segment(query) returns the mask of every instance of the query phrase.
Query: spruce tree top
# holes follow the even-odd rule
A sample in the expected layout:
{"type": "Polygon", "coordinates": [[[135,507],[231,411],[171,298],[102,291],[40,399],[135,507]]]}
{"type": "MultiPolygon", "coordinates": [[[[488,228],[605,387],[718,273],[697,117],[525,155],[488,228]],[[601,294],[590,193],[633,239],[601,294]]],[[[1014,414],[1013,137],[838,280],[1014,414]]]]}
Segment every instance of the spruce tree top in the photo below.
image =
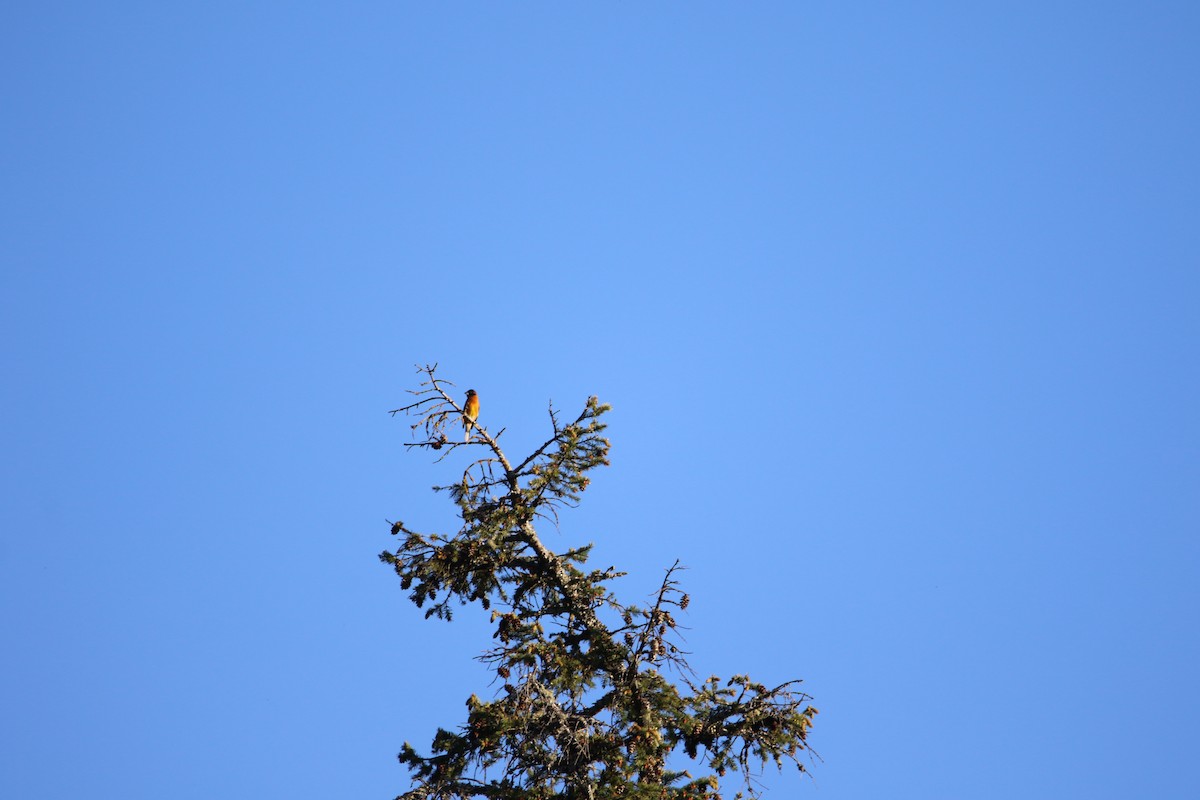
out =
{"type": "Polygon", "coordinates": [[[735,798],[759,796],[756,775],[768,761],[782,767],[786,760],[803,772],[802,754],[814,755],[806,740],[816,712],[793,680],[770,689],[744,675],[696,681],[676,641],[677,615],[690,601],[677,582],[678,561],[667,572],[655,596],[645,607],[620,603],[607,586],[624,572],[584,569],[590,545],[556,553],[544,544],[535,527],[539,521],[557,521],[560,510],[577,504],[593,469],[609,463],[603,416],[611,409],[591,396],[579,416],[565,425],[551,407],[549,439],[517,462],[503,452],[495,435],[474,420],[479,400],[468,410],[447,389],[454,385],[436,375],[437,364],[418,369],[422,379],[412,404],[391,411],[414,416],[412,448],[436,451],[438,464],[463,446],[476,455],[453,484],[437,486],[457,504],[462,526],[453,534],[421,534],[396,521],[391,527],[399,548],[379,556],[393,567],[410,599],[429,616],[450,620],[455,605],[479,605],[494,622],[493,644],[480,657],[495,673],[500,688],[489,701],[470,695],[466,721],[452,730],[439,729],[426,756],[406,742],[398,758],[412,773],[412,787],[397,800],[484,798],[510,800],[722,800],[726,775],[741,776],[735,798]],[[466,442],[447,433],[464,426],[466,442]]]}

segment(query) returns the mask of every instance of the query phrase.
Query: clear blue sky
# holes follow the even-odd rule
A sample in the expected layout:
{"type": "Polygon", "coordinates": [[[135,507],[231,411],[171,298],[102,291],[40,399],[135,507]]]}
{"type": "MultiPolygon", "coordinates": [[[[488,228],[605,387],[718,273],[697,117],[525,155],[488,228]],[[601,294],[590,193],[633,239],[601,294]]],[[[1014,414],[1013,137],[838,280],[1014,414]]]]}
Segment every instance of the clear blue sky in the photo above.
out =
{"type": "Polygon", "coordinates": [[[475,655],[491,640],[470,612],[449,625],[422,620],[376,555],[391,544],[385,518],[433,531],[454,527],[450,506],[427,490],[458,468],[403,451],[407,424],[388,417],[425,361],[482,397],[482,420],[518,451],[544,437],[547,400],[574,412],[591,393],[612,404],[613,462],[551,540],[561,548],[596,541],[595,564],[629,570],[621,591],[642,598],[676,557],[687,565],[689,645],[699,674],[748,672],[767,683],[802,676],[820,711],[814,781],[766,773],[771,798],[1188,798],[1200,796],[1194,757],[1200,713],[1200,4],[1035,1],[1031,3],[29,3],[10,6],[0,27],[0,317],[2,458],[0,796],[8,798],[390,798],[409,786],[394,753],[462,720],[466,696],[488,689],[475,655]]]}

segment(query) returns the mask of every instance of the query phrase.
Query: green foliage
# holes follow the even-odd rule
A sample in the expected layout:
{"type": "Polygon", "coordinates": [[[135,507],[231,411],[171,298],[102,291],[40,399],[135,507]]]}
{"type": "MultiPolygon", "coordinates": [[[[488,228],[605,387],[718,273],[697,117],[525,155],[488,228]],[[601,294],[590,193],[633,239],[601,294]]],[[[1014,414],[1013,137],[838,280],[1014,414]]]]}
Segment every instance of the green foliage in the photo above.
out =
{"type": "Polygon", "coordinates": [[[489,702],[470,695],[466,722],[454,731],[439,729],[426,756],[406,742],[398,758],[412,773],[413,787],[397,800],[496,798],[503,800],[721,800],[720,780],[730,772],[741,776],[746,792],[755,797],[754,773],[766,764],[792,762],[798,769],[816,711],[792,681],[770,689],[739,674],[724,682],[714,676],[696,686],[676,638],[676,614],[690,602],[675,580],[678,562],[668,570],[651,606],[623,605],[607,587],[622,574],[611,569],[584,571],[590,546],[555,553],[542,542],[534,524],[539,520],[557,521],[560,509],[578,504],[593,468],[609,464],[602,416],[610,409],[592,396],[576,419],[564,425],[550,409],[551,437],[524,460],[514,465],[485,426],[473,426],[467,442],[450,441],[445,428],[460,421],[462,410],[435,375],[436,365],[420,369],[425,376],[413,404],[391,412],[415,415],[413,447],[439,452],[439,463],[461,446],[483,451],[453,484],[438,487],[457,505],[463,523],[455,534],[421,534],[396,521],[391,528],[400,545],[379,557],[392,566],[412,601],[429,616],[452,619],[452,606],[479,603],[494,623],[493,644],[480,657],[495,672],[500,688],[489,702]],[[699,778],[670,768],[675,752],[712,772],[699,778]],[[663,676],[664,669],[679,676],[674,682],[663,676]]]}

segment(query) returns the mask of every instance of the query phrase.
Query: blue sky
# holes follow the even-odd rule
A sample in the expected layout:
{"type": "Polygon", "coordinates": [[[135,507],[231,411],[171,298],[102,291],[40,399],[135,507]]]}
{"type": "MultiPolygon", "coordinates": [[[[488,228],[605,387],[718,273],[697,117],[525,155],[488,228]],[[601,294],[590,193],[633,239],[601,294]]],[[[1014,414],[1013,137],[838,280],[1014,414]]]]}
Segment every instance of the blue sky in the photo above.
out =
{"type": "Polygon", "coordinates": [[[548,400],[572,413],[593,393],[611,404],[612,462],[550,540],[562,548],[595,541],[594,563],[631,572],[619,588],[630,601],[646,595],[676,557],[687,565],[691,662],[699,674],[746,672],[767,683],[800,676],[820,709],[813,780],[767,772],[769,798],[1194,797],[1200,595],[1200,377],[1200,7],[1185,2],[589,4],[44,3],[8,9],[0,34],[0,305],[2,453],[0,796],[26,798],[393,797],[409,785],[394,753],[463,718],[465,697],[488,686],[474,655],[491,641],[485,624],[466,610],[450,625],[423,620],[375,554],[391,545],[385,518],[433,531],[453,528],[451,507],[427,489],[459,467],[405,451],[407,424],[389,418],[423,362],[482,397],[482,420],[517,453],[544,438],[548,400]]]}

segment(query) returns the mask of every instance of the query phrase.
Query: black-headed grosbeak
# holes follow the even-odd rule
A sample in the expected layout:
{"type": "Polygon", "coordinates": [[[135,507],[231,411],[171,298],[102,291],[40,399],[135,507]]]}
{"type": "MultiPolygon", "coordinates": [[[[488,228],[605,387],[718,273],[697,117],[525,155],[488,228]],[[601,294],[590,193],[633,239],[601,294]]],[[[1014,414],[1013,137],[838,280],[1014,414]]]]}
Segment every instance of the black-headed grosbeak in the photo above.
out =
{"type": "Polygon", "coordinates": [[[469,442],[471,433],[471,428],[473,424],[478,417],[480,404],[478,395],[476,391],[472,389],[467,391],[466,396],[466,400],[463,407],[463,426],[465,430],[465,442],[469,442]]]}

